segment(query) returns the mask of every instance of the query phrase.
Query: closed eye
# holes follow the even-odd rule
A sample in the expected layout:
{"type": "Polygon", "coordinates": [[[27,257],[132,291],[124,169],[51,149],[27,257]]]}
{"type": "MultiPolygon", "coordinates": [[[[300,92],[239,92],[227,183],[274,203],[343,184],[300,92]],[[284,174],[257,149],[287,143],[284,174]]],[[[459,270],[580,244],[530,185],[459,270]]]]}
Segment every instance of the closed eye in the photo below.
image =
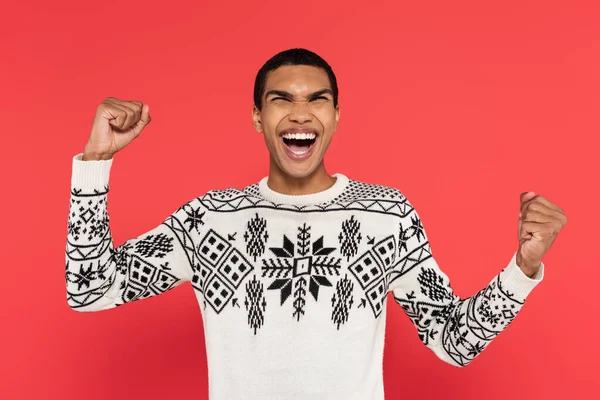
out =
{"type": "MultiPolygon", "coordinates": [[[[290,99],[282,97],[276,97],[272,98],[272,101],[279,100],[291,101],[290,100],[290,99]]],[[[317,99],[321,99],[328,100],[328,98],[324,96],[318,96],[316,97],[311,99],[310,101],[317,100],[317,99]]]]}

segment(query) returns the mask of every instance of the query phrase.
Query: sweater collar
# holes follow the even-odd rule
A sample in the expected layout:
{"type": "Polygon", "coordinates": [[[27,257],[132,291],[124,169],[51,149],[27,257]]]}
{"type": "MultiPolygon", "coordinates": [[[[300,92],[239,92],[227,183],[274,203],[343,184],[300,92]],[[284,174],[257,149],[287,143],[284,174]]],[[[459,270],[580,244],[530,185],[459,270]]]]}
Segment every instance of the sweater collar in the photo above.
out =
{"type": "Polygon", "coordinates": [[[268,176],[260,180],[258,186],[260,194],[263,198],[276,204],[305,205],[313,205],[326,203],[334,199],[343,193],[349,182],[349,178],[342,174],[338,173],[331,175],[337,179],[334,184],[328,189],[318,192],[310,194],[296,195],[282,194],[271,189],[267,184],[268,176]]]}

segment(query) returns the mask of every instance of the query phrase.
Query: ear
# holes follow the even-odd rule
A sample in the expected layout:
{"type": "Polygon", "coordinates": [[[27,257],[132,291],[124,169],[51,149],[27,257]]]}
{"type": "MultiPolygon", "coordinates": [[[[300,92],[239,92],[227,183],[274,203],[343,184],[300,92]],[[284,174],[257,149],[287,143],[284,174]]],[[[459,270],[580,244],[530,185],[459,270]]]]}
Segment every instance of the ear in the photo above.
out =
{"type": "Polygon", "coordinates": [[[260,110],[255,106],[257,105],[253,105],[252,114],[252,122],[255,129],[258,133],[263,133],[262,126],[260,110]]]}
{"type": "Polygon", "coordinates": [[[339,102],[336,106],[335,113],[335,129],[337,129],[337,126],[339,122],[340,116],[340,107],[339,102]]]}

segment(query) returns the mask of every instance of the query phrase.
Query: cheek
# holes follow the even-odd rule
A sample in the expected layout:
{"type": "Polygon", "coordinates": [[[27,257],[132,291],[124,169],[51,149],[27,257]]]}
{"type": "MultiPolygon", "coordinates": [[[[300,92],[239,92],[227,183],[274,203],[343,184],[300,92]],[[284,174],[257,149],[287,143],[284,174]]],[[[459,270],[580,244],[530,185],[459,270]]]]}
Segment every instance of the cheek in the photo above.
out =
{"type": "Polygon", "coordinates": [[[263,113],[262,118],[262,124],[265,129],[270,133],[275,132],[277,127],[287,114],[284,110],[279,109],[271,107],[263,113]]]}
{"type": "Polygon", "coordinates": [[[263,137],[265,145],[269,153],[273,155],[278,153],[277,152],[277,145],[275,135],[268,134],[264,134],[263,137]]]}
{"type": "Polygon", "coordinates": [[[276,143],[278,139],[277,134],[278,127],[282,119],[277,112],[269,111],[263,113],[261,121],[263,130],[263,135],[265,142],[267,146],[271,151],[275,149],[276,143]]]}
{"type": "Polygon", "coordinates": [[[329,109],[320,109],[322,110],[318,110],[313,113],[320,123],[321,123],[325,130],[332,129],[335,127],[335,113],[333,112],[329,109]]]}

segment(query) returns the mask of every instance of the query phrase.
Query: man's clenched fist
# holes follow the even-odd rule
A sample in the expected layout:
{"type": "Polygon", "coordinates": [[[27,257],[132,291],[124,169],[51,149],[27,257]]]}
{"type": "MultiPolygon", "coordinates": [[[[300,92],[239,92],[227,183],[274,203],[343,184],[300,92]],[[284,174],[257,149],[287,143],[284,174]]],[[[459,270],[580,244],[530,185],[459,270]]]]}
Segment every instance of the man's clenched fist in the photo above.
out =
{"type": "Polygon", "coordinates": [[[137,101],[124,101],[112,97],[108,97],[99,105],[94,119],[90,137],[83,154],[83,160],[104,160],[112,158],[114,154],[121,150],[140,134],[143,129],[151,120],[149,113],[149,106],[137,101]]]}
{"type": "Polygon", "coordinates": [[[532,277],[535,275],[541,265],[542,258],[551,246],[559,232],[567,224],[567,219],[562,209],[543,197],[532,192],[527,192],[520,195],[521,210],[519,218],[518,229],[519,249],[516,258],[517,264],[527,276],[532,277]]]}

